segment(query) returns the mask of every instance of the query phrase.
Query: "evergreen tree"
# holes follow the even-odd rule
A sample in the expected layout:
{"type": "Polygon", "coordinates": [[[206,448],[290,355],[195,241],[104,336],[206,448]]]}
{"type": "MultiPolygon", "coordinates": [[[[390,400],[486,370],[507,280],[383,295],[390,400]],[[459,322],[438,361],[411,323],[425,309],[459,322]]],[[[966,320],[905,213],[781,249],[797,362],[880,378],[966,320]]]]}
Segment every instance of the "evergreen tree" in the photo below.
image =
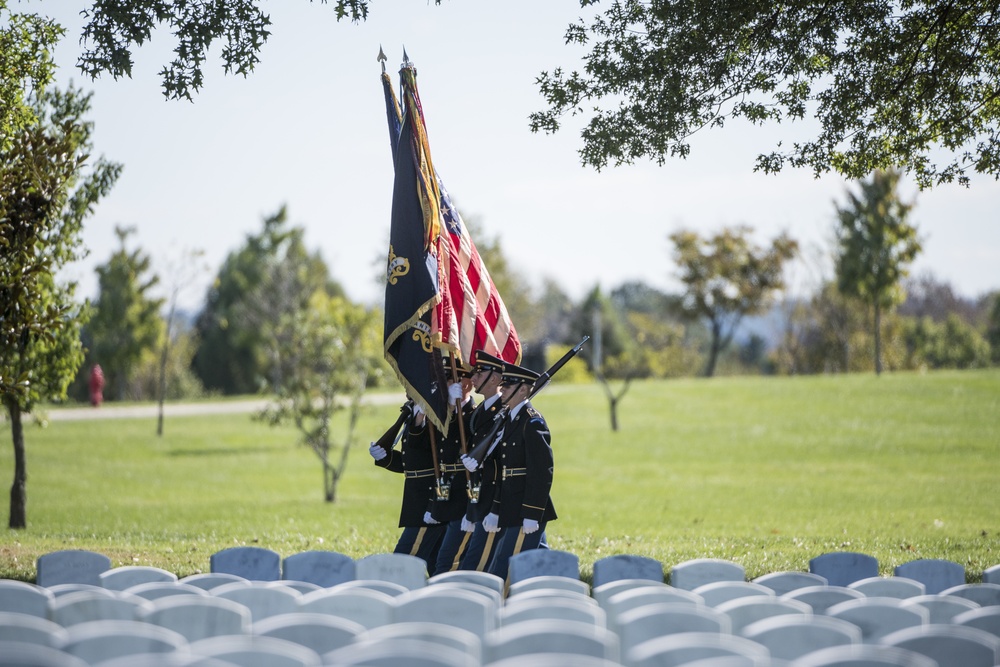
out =
{"type": "Polygon", "coordinates": [[[902,301],[905,296],[901,287],[901,281],[907,274],[909,265],[921,250],[916,228],[908,223],[908,217],[914,205],[900,200],[897,190],[900,174],[894,171],[878,171],[867,181],[860,182],[860,194],[848,192],[848,203],[844,208],[837,206],[838,224],[836,230],[838,253],[836,259],[836,271],[839,291],[848,296],[858,298],[871,309],[873,315],[874,359],[876,375],[883,370],[882,347],[882,319],[884,312],[902,301]]]}
{"type": "Polygon", "coordinates": [[[106,384],[105,395],[121,401],[126,397],[126,389],[142,357],[155,349],[165,332],[159,312],[164,302],[163,298],[154,298],[149,294],[159,282],[158,277],[151,274],[151,258],[140,249],[128,250],[127,243],[135,228],[116,227],[119,246],[106,263],[97,267],[99,292],[95,302],[93,315],[84,332],[89,343],[88,365],[99,364],[104,372],[106,384]]]}

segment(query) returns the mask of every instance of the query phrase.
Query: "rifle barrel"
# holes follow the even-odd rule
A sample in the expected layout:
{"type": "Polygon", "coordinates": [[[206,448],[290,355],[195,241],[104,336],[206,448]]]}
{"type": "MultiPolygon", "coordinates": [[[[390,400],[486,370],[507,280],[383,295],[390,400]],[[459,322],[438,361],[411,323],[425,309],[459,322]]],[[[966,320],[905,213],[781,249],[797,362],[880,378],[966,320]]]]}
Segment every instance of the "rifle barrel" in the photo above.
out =
{"type": "MultiPolygon", "coordinates": [[[[581,350],[585,342],[589,340],[589,336],[585,336],[579,343],[566,353],[534,382],[532,389],[528,396],[528,400],[538,393],[546,385],[553,375],[559,371],[567,362],[581,350]]],[[[481,463],[489,446],[493,441],[499,428],[509,411],[508,406],[502,406],[494,416],[494,423],[486,436],[472,447],[468,455],[481,463]]]]}

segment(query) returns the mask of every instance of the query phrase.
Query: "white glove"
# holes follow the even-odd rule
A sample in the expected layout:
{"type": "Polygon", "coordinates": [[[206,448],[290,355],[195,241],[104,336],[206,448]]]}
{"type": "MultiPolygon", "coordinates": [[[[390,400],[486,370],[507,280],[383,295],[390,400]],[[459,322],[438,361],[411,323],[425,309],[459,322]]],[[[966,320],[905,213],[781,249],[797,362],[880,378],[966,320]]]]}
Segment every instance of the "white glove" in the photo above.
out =
{"type": "Polygon", "coordinates": [[[461,463],[464,465],[469,472],[474,472],[478,468],[479,464],[475,459],[471,457],[464,453],[460,458],[461,463]]]}
{"type": "Polygon", "coordinates": [[[437,524],[440,522],[433,518],[430,511],[426,511],[423,518],[424,523],[429,524],[437,524]]]}
{"type": "Polygon", "coordinates": [[[537,531],[539,527],[539,522],[535,520],[526,518],[523,521],[523,530],[524,534],[529,534],[533,533],[537,531]]]}
{"type": "Polygon", "coordinates": [[[482,523],[483,527],[486,532],[494,533],[499,531],[499,527],[498,523],[499,517],[496,513],[490,513],[483,519],[482,523]]]}
{"type": "Polygon", "coordinates": [[[369,449],[370,455],[373,457],[375,461],[379,461],[383,459],[387,456],[387,452],[380,446],[378,446],[375,442],[371,442],[369,449]]]}
{"type": "Polygon", "coordinates": [[[414,403],[412,407],[412,414],[415,416],[420,414],[424,414],[424,410],[422,408],[419,404],[414,403]]]}
{"type": "Polygon", "coordinates": [[[448,391],[450,404],[456,405],[460,403],[463,397],[464,392],[460,383],[449,384],[448,391]]]}
{"type": "Polygon", "coordinates": [[[461,525],[461,531],[470,533],[475,531],[475,524],[466,517],[463,517],[461,525]]]}

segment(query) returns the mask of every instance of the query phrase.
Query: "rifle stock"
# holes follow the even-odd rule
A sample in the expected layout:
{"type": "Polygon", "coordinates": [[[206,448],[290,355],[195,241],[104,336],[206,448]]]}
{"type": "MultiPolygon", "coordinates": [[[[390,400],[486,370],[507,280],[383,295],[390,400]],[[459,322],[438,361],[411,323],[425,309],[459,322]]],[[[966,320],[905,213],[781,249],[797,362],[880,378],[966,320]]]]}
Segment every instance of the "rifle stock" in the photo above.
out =
{"type": "Polygon", "coordinates": [[[411,414],[411,402],[408,402],[401,407],[400,414],[393,426],[388,429],[376,442],[375,444],[388,452],[394,446],[396,437],[404,423],[408,419],[411,414]]]}

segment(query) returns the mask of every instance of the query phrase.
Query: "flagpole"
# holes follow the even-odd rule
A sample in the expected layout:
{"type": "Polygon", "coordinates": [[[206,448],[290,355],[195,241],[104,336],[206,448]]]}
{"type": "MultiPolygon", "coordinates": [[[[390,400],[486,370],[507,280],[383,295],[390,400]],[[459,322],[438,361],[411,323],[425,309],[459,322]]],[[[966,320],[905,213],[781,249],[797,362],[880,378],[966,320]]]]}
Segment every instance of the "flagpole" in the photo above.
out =
{"type": "MultiPolygon", "coordinates": [[[[461,402],[456,407],[456,419],[458,422],[460,441],[460,451],[463,456],[467,454],[467,446],[461,402]]],[[[456,357],[453,349],[449,349],[451,361],[451,371],[453,384],[459,382],[457,375],[456,364],[456,357]]],[[[471,474],[466,468],[465,473],[467,481],[467,493],[470,498],[472,497],[471,482],[471,474]]]]}
{"type": "Polygon", "coordinates": [[[432,462],[435,478],[436,497],[440,499],[443,495],[441,488],[441,474],[438,460],[436,439],[434,431],[436,427],[430,419],[427,420],[431,447],[432,462]]]}

